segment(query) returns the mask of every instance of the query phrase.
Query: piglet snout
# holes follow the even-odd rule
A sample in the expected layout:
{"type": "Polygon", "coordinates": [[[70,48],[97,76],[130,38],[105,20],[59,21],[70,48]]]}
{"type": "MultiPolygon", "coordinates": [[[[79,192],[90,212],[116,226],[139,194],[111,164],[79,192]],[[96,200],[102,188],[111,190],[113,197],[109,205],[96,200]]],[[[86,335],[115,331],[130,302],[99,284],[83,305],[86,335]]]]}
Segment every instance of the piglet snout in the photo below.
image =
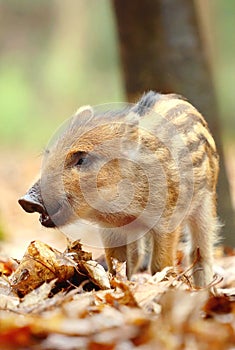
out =
{"type": "Polygon", "coordinates": [[[18,200],[19,203],[24,210],[29,213],[37,212],[41,214],[44,212],[45,212],[45,210],[41,196],[41,193],[39,181],[37,181],[28,191],[25,195],[18,200]]]}
{"type": "Polygon", "coordinates": [[[45,211],[43,205],[37,201],[35,201],[28,193],[26,194],[18,200],[18,202],[21,206],[26,212],[31,213],[35,212],[42,213],[45,211]]]}
{"type": "Polygon", "coordinates": [[[23,209],[27,212],[30,213],[37,212],[41,214],[39,219],[42,225],[46,227],[55,227],[55,225],[48,214],[47,211],[44,206],[43,201],[41,197],[41,193],[39,181],[37,181],[29,190],[25,195],[18,200],[18,202],[23,209]]]}

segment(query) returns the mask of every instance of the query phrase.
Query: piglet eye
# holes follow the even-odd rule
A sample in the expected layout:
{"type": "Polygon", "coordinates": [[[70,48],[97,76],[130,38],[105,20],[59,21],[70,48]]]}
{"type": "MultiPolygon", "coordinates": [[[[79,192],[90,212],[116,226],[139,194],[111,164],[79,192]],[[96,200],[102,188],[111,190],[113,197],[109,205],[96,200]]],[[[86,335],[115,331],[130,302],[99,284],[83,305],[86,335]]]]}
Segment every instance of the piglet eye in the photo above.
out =
{"type": "Polygon", "coordinates": [[[75,166],[79,166],[83,164],[85,160],[85,158],[82,158],[78,159],[78,160],[75,165],[75,166]]]}
{"type": "Polygon", "coordinates": [[[68,161],[68,165],[74,167],[78,167],[82,165],[86,162],[87,158],[87,153],[85,152],[80,151],[76,152],[72,154],[71,153],[68,161]]]}

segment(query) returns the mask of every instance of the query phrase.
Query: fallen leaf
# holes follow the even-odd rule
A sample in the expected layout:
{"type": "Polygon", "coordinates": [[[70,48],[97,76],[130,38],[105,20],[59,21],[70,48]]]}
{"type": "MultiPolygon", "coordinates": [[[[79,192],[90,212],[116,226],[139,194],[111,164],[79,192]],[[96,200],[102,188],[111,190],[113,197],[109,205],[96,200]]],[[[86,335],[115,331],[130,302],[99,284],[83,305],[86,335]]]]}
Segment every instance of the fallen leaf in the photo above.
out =
{"type": "Polygon", "coordinates": [[[203,310],[206,314],[207,316],[215,314],[215,313],[218,314],[230,313],[232,310],[232,306],[229,297],[225,295],[217,296],[211,295],[204,305],[203,310]]]}
{"type": "Polygon", "coordinates": [[[9,276],[11,275],[13,271],[15,271],[18,265],[15,260],[8,258],[0,258],[0,276],[2,275],[9,276]]]}
{"type": "Polygon", "coordinates": [[[12,288],[15,292],[21,296],[25,295],[39,286],[44,282],[48,282],[56,278],[58,282],[65,281],[69,280],[74,274],[74,267],[72,263],[64,258],[63,254],[58,251],[39,241],[33,241],[29,246],[21,262],[16,270],[12,275],[10,279],[12,288]]]}
{"type": "Polygon", "coordinates": [[[106,289],[110,288],[110,283],[109,281],[107,272],[104,270],[103,266],[92,260],[87,260],[89,261],[85,261],[83,265],[89,277],[95,285],[102,289],[106,289]]]}

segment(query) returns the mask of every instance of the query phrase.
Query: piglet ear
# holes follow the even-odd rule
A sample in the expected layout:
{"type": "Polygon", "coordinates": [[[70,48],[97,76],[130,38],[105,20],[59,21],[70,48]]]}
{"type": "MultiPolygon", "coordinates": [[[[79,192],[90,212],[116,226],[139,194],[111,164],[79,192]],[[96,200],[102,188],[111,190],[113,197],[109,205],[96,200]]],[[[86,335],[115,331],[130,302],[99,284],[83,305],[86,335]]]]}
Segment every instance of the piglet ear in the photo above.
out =
{"type": "Polygon", "coordinates": [[[93,108],[89,105],[83,105],[85,106],[81,106],[80,109],[79,107],[75,114],[75,115],[79,116],[77,115],[85,117],[86,115],[89,119],[90,116],[94,114],[93,108]]]}
{"type": "Polygon", "coordinates": [[[86,106],[81,106],[76,112],[72,118],[72,126],[78,125],[82,125],[87,123],[88,122],[92,119],[94,115],[94,111],[92,107],[88,105],[84,105],[86,106]]]}

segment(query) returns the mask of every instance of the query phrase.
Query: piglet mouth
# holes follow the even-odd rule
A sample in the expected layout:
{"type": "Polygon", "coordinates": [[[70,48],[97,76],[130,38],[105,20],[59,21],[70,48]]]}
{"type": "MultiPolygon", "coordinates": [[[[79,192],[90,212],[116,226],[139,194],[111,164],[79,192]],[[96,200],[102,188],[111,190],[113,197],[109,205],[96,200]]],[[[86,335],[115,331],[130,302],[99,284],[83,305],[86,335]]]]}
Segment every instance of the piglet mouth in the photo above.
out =
{"type": "Polygon", "coordinates": [[[25,196],[19,199],[18,201],[20,205],[25,211],[29,213],[33,213],[36,212],[40,214],[39,220],[42,225],[49,228],[49,227],[53,227],[57,226],[55,224],[46,210],[43,204],[31,198],[30,196],[26,195],[25,196]]]}
{"type": "Polygon", "coordinates": [[[39,220],[40,222],[44,227],[51,228],[58,226],[60,226],[63,219],[63,215],[64,209],[62,205],[60,204],[58,204],[56,208],[53,210],[49,210],[49,214],[48,211],[44,209],[44,211],[40,213],[40,217],[39,220]]]}
{"type": "Polygon", "coordinates": [[[50,228],[59,227],[65,225],[68,221],[70,217],[71,213],[71,209],[69,208],[68,204],[64,203],[56,205],[56,208],[51,209],[47,210],[44,209],[44,211],[40,213],[40,217],[39,220],[41,224],[45,227],[50,228]]]}
{"type": "Polygon", "coordinates": [[[47,212],[43,212],[43,214],[42,212],[39,218],[40,223],[45,227],[49,228],[53,228],[56,227],[55,223],[53,221],[50,216],[49,216],[47,212]]]}
{"type": "Polygon", "coordinates": [[[23,209],[28,213],[34,213],[36,212],[40,214],[39,220],[41,224],[45,227],[52,228],[62,226],[66,224],[66,223],[70,221],[70,216],[74,213],[68,202],[68,197],[62,198],[58,201],[54,200],[50,200],[48,203],[43,200],[41,193],[40,180],[38,180],[28,191],[25,195],[18,200],[18,202],[23,209]]]}

